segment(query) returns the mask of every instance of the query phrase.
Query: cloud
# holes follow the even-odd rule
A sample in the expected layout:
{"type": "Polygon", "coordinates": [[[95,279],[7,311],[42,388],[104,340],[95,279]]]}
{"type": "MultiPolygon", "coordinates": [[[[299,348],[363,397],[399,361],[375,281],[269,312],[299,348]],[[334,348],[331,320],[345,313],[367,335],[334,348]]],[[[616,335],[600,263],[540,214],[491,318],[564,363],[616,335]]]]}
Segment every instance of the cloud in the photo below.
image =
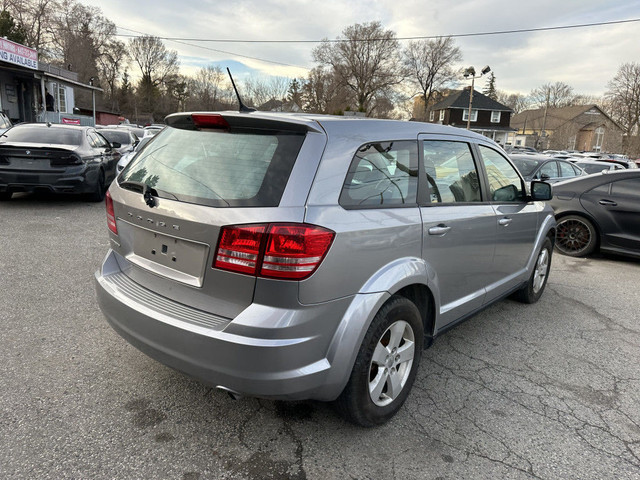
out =
{"type": "MultiPolygon", "coordinates": [[[[377,20],[400,37],[455,34],[588,23],[640,17],[639,2],[588,0],[574,1],[540,0],[526,3],[507,0],[457,0],[432,0],[427,3],[421,0],[355,0],[351,2],[337,1],[277,0],[220,2],[216,0],[205,0],[177,3],[167,0],[121,1],[81,0],[83,4],[99,7],[116,25],[163,37],[258,40],[273,39],[319,40],[323,38],[335,39],[347,25],[377,20]]],[[[526,93],[545,82],[564,81],[581,93],[602,94],[621,63],[640,59],[640,42],[635,41],[639,23],[580,29],[456,38],[464,57],[463,66],[474,65],[477,69],[489,63],[495,73],[499,89],[526,93]]],[[[211,63],[222,64],[231,59],[243,65],[247,74],[302,77],[314,66],[311,53],[315,43],[246,43],[178,42],[166,41],[167,48],[178,50],[184,74],[211,63]],[[277,63],[267,63],[257,59],[270,60],[277,63]]]]}

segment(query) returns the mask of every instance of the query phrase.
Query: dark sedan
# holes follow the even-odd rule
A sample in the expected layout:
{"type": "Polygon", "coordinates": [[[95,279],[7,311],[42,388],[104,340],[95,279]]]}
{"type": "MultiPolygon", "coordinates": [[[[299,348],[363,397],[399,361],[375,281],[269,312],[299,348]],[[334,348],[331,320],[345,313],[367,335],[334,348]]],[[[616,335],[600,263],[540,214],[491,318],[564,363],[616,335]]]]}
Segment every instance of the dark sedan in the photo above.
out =
{"type": "Polygon", "coordinates": [[[550,183],[554,183],[578,176],[585,175],[582,169],[567,161],[542,155],[513,154],[509,156],[516,167],[527,181],[540,180],[550,183]]]}
{"type": "Polygon", "coordinates": [[[109,142],[113,143],[115,142],[121,145],[117,150],[122,155],[133,150],[139,141],[138,137],[133,132],[128,129],[121,128],[107,129],[101,129],[98,133],[106,138],[109,142]]]}
{"type": "Polygon", "coordinates": [[[553,198],[550,203],[554,210],[557,222],[556,247],[561,253],[572,256],[585,256],[593,252],[598,248],[602,251],[640,257],[640,169],[625,169],[586,176],[555,184],[553,188],[553,198]]]}
{"type": "Polygon", "coordinates": [[[10,129],[0,136],[0,200],[9,200],[14,192],[31,192],[37,190],[44,190],[59,193],[85,193],[92,201],[102,201],[108,186],[115,176],[117,163],[120,155],[116,149],[120,147],[119,142],[110,143],[92,127],[86,127],[45,124],[21,124],[10,129]]]}

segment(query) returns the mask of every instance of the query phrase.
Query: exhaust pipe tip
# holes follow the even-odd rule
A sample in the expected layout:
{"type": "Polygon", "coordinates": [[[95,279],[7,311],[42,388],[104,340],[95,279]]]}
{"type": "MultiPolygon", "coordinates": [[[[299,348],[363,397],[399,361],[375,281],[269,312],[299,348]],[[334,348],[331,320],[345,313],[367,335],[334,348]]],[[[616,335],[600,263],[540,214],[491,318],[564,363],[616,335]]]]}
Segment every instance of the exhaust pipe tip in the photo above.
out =
{"type": "Polygon", "coordinates": [[[226,392],[229,396],[231,398],[234,400],[240,400],[242,397],[242,395],[226,387],[222,386],[216,386],[216,389],[226,392]]]}

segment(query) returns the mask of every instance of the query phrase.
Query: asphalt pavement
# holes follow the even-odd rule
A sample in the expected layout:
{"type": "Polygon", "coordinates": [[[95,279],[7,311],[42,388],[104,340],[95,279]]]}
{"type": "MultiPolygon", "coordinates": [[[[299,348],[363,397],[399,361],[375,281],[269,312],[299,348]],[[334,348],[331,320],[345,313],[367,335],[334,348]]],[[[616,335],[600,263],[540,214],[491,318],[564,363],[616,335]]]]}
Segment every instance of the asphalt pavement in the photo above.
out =
{"type": "Polygon", "coordinates": [[[330,405],[317,402],[275,402],[248,398],[236,400],[150,359],[119,337],[107,324],[96,304],[93,277],[108,248],[105,207],[75,197],[20,195],[0,206],[0,478],[13,479],[360,479],[640,479],[640,261],[609,256],[575,259],[555,254],[549,283],[542,299],[532,306],[504,300],[438,338],[431,349],[425,351],[414,388],[405,406],[391,422],[375,429],[364,429],[347,424],[336,415],[330,405]]]}

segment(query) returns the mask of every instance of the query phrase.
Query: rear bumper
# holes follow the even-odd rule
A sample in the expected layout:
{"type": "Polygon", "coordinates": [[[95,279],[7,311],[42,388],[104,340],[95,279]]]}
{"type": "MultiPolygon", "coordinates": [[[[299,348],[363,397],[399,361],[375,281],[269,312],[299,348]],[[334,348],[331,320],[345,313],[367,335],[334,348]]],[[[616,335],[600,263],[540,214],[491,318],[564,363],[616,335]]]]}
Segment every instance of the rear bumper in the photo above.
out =
{"type": "MultiPolygon", "coordinates": [[[[361,341],[360,330],[367,324],[368,318],[353,318],[353,304],[359,295],[311,306],[299,305],[297,309],[285,309],[252,303],[233,320],[216,316],[167,299],[136,284],[119,270],[114,253],[110,251],[100,271],[96,272],[96,286],[99,305],[111,326],[124,338],[146,354],[164,364],[181,371],[213,386],[219,386],[244,395],[275,399],[298,400],[302,399],[333,400],[340,394],[350,374],[354,358],[361,341]],[[352,322],[363,326],[349,329],[350,334],[345,335],[345,322],[352,322]],[[265,318],[273,328],[265,328],[265,318]],[[252,319],[261,326],[252,327],[252,319]],[[339,349],[335,337],[339,337],[339,349]]],[[[365,295],[369,305],[372,295],[365,295]]]]}
{"type": "Polygon", "coordinates": [[[98,179],[99,167],[87,165],[79,165],[65,168],[54,169],[50,172],[44,171],[35,171],[4,169],[0,167],[0,192],[31,192],[35,190],[48,190],[57,193],[89,193],[95,190],[98,179]]]}

